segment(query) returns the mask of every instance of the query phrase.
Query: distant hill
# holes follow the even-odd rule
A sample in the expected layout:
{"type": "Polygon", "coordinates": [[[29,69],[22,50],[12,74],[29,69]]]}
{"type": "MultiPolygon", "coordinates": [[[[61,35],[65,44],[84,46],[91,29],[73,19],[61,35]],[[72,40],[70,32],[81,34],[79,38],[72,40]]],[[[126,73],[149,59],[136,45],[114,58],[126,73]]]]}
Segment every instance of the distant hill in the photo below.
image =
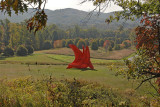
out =
{"type": "MultiPolygon", "coordinates": [[[[114,22],[110,24],[109,25],[105,23],[105,19],[111,15],[113,15],[113,11],[112,13],[101,13],[98,17],[96,13],[93,13],[92,17],[90,19],[88,15],[89,13],[84,11],[68,8],[66,9],[61,9],[53,11],[51,10],[45,9],[46,14],[48,15],[48,19],[47,23],[50,24],[54,24],[68,26],[76,25],[77,24],[81,26],[89,26],[93,25],[98,28],[109,29],[114,29],[118,26],[122,24],[126,27],[131,28],[136,26],[137,24],[134,22],[128,21],[123,24],[124,20],[120,20],[119,22],[114,22]]],[[[4,19],[7,18],[12,22],[19,23],[25,20],[25,19],[29,19],[30,17],[34,15],[34,13],[35,13],[33,9],[29,9],[27,13],[17,15],[12,12],[12,17],[7,16],[9,15],[4,15],[4,13],[0,13],[0,19],[4,19]]]]}

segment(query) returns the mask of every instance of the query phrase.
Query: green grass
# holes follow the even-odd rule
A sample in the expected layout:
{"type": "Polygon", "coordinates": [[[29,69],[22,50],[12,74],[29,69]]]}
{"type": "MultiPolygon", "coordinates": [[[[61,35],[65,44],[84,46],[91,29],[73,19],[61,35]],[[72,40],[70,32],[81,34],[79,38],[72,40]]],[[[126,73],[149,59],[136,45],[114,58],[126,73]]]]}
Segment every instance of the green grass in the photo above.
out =
{"type": "MultiPolygon", "coordinates": [[[[121,77],[122,76],[115,76],[116,73],[120,66],[121,67],[125,67],[123,60],[111,60],[95,59],[91,58],[91,62],[92,62],[95,68],[95,70],[85,69],[86,70],[74,69],[66,69],[67,65],[67,64],[71,63],[74,59],[74,56],[59,55],[49,54],[43,54],[37,53],[39,54],[34,54],[29,56],[23,57],[13,57],[5,58],[0,60],[0,78],[4,78],[5,77],[8,79],[12,79],[24,77],[29,76],[31,76],[38,79],[45,78],[51,76],[59,80],[64,79],[71,79],[75,78],[81,80],[85,80],[85,81],[97,83],[102,84],[108,87],[112,87],[117,88],[123,90],[130,88],[135,88],[138,86],[138,82],[133,82],[121,77]],[[109,68],[110,65],[114,65],[112,72],[109,68]],[[35,62],[39,63],[36,66],[35,62]]],[[[147,87],[148,90],[151,90],[146,85],[139,90],[142,93],[146,93],[142,91],[147,87]]]]}
{"type": "MultiPolygon", "coordinates": [[[[126,80],[128,79],[123,78],[120,76],[115,76],[116,72],[116,68],[112,71],[106,66],[99,65],[95,65],[95,69],[97,70],[88,70],[70,69],[66,69],[67,66],[63,65],[30,65],[28,68],[28,65],[14,64],[0,64],[0,69],[1,67],[0,74],[0,78],[4,78],[5,77],[8,79],[24,78],[25,77],[30,76],[36,79],[42,79],[47,78],[51,76],[56,79],[59,80],[71,79],[75,78],[79,80],[81,80],[88,81],[88,82],[101,84],[107,87],[118,88],[116,89],[124,90],[132,88],[135,89],[138,85],[137,81],[133,83],[133,82],[126,80]]],[[[143,91],[147,87],[149,90],[149,87],[148,86],[145,86],[137,90],[141,93],[147,93],[143,91]]]]}
{"type": "MultiPolygon", "coordinates": [[[[25,63],[29,64],[27,63],[31,64],[35,64],[37,61],[37,63],[45,65],[46,64],[57,64],[55,65],[63,64],[67,64],[73,62],[73,61],[75,57],[73,56],[62,55],[50,54],[32,54],[34,55],[30,55],[25,57],[12,57],[4,58],[0,60],[0,63],[20,63],[24,64],[22,63],[27,64],[25,63]]],[[[124,65],[124,64],[123,60],[109,60],[97,59],[91,58],[91,61],[92,63],[98,65],[96,64],[101,65],[109,65],[113,63],[116,64],[120,65],[124,65]]]]}

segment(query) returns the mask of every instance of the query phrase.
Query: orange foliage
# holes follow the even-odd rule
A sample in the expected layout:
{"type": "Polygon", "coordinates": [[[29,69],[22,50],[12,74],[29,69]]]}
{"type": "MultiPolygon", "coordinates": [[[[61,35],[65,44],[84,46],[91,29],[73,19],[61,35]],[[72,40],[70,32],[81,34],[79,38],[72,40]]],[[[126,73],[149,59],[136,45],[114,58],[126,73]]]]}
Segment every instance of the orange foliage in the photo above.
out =
{"type": "MultiPolygon", "coordinates": [[[[152,64],[152,66],[148,68],[152,70],[149,72],[157,73],[154,75],[159,75],[160,73],[160,67],[159,69],[160,60],[159,55],[160,57],[159,48],[160,48],[159,45],[160,41],[159,38],[158,34],[159,36],[159,25],[157,25],[158,21],[159,18],[160,20],[160,17],[158,16],[152,16],[154,17],[147,16],[143,16],[145,17],[141,20],[142,26],[138,26],[136,29],[136,33],[137,37],[136,36],[136,41],[135,41],[137,44],[136,48],[139,49],[141,48],[145,50],[144,53],[146,55],[149,57],[149,60],[152,64]]],[[[160,77],[158,76],[156,77],[158,77],[156,82],[158,85],[160,87],[160,77]]],[[[160,88],[159,89],[159,94],[160,92],[160,88]]]]}
{"type": "Polygon", "coordinates": [[[107,50],[111,44],[109,40],[106,40],[103,45],[103,47],[107,50]]]}
{"type": "Polygon", "coordinates": [[[62,48],[62,40],[57,40],[56,41],[55,40],[53,44],[54,48],[62,48]]]}
{"type": "Polygon", "coordinates": [[[120,44],[120,48],[122,49],[126,46],[124,44],[120,44]]]}

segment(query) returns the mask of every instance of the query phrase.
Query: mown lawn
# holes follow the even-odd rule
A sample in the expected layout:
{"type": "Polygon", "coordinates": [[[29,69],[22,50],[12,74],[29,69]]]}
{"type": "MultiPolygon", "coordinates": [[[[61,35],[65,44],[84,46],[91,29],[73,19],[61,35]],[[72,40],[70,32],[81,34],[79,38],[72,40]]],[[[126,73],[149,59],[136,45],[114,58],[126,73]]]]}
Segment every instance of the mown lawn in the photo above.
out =
{"type": "MultiPolygon", "coordinates": [[[[138,86],[138,82],[129,81],[125,78],[122,78],[122,76],[115,76],[116,72],[121,68],[125,67],[123,60],[111,60],[95,59],[91,58],[91,60],[95,68],[95,70],[86,69],[82,70],[78,69],[66,69],[68,63],[70,63],[74,60],[74,56],[59,55],[49,54],[42,54],[38,53],[40,54],[34,54],[29,56],[23,57],[13,57],[5,58],[0,60],[0,77],[3,78],[11,79],[22,78],[28,76],[39,79],[47,78],[51,76],[56,79],[58,80],[71,79],[75,78],[77,79],[100,84],[104,85],[107,87],[117,88],[121,90],[125,90],[130,88],[134,89],[138,86]],[[113,66],[112,68],[113,68],[111,71],[110,67],[113,66]]],[[[152,89],[145,85],[137,91],[140,91],[141,93],[147,93],[145,92],[152,89]],[[148,90],[145,89],[147,91],[142,91],[147,87],[148,90]]]]}
{"type": "Polygon", "coordinates": [[[4,57],[0,58],[0,95],[0,107],[2,103],[4,106],[15,105],[19,105],[26,106],[31,104],[35,106],[40,105],[52,106],[52,104],[63,105],[69,104],[73,105],[74,100],[79,101],[73,96],[80,94],[82,102],[77,103],[83,105],[85,104],[99,107],[99,105],[107,106],[107,105],[111,106],[111,104],[120,105],[133,105],[135,106],[140,105],[147,106],[156,101],[156,106],[159,100],[157,98],[152,98],[150,93],[156,93],[154,89],[148,84],[144,84],[137,90],[134,89],[139,85],[140,82],[131,80],[128,81],[127,79],[121,76],[115,76],[117,71],[122,68],[126,68],[123,60],[108,60],[91,58],[91,62],[93,63],[95,70],[85,69],[66,69],[67,65],[74,60],[74,56],[52,54],[38,53],[24,57],[16,57],[18,56],[5,58],[4,57]],[[74,86],[75,82],[74,79],[79,80],[81,85],[77,90],[77,86],[74,86]],[[67,82],[68,80],[72,80],[72,82],[67,82]],[[66,102],[68,98],[70,102],[66,102]],[[135,102],[139,102],[136,105],[135,102]]]}
{"type": "MultiPolygon", "coordinates": [[[[90,53],[92,58],[105,59],[115,60],[119,60],[124,58],[136,52],[134,48],[132,48],[125,49],[119,50],[107,51],[103,48],[101,47],[97,50],[91,50],[90,48],[90,53]]],[[[72,50],[73,49],[67,48],[56,48],[58,49],[54,49],[46,50],[36,51],[36,53],[40,53],[51,54],[66,55],[71,55],[73,56],[74,54],[72,50]]]]}

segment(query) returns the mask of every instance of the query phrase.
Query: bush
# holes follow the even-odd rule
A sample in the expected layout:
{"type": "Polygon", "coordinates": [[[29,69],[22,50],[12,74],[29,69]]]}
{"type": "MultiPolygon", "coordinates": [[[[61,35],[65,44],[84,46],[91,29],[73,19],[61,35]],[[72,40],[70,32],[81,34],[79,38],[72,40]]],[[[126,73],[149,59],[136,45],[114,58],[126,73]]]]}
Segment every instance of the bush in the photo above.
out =
{"type": "Polygon", "coordinates": [[[92,42],[91,47],[92,50],[98,50],[98,47],[97,42],[93,41],[95,42],[92,42]]]}
{"type": "Polygon", "coordinates": [[[27,48],[21,45],[21,46],[18,47],[16,53],[17,56],[24,56],[28,55],[28,51],[27,48]]]}
{"type": "Polygon", "coordinates": [[[12,48],[8,47],[5,48],[3,53],[5,53],[2,55],[7,56],[13,56],[14,54],[14,52],[12,48]]]}
{"type": "Polygon", "coordinates": [[[69,45],[69,44],[73,44],[73,41],[72,40],[68,40],[66,43],[66,47],[69,48],[70,48],[69,45]]]}
{"type": "Polygon", "coordinates": [[[80,49],[82,49],[82,46],[85,46],[85,42],[83,40],[79,40],[77,44],[77,47],[80,49]]]}
{"type": "Polygon", "coordinates": [[[52,47],[52,45],[50,41],[48,40],[47,40],[44,42],[43,49],[51,49],[52,47]]]}
{"type": "Polygon", "coordinates": [[[27,51],[28,49],[28,53],[29,55],[33,53],[34,52],[34,48],[32,46],[28,45],[29,46],[26,46],[27,51]]]}

